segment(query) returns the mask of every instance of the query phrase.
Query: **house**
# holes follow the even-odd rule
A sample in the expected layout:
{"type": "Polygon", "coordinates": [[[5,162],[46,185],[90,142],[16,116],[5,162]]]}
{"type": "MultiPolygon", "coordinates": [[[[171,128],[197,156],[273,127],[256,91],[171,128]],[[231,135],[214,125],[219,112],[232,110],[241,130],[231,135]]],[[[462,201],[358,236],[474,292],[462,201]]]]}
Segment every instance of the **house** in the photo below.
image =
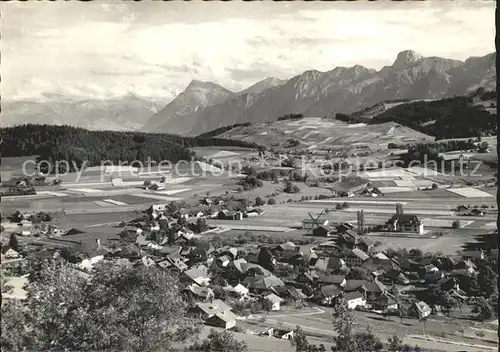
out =
{"type": "Polygon", "coordinates": [[[360,266],[370,272],[381,270],[387,273],[393,271],[400,271],[400,268],[397,262],[393,261],[382,253],[377,253],[377,254],[370,256],[366,261],[362,262],[364,263],[360,266]]]}
{"type": "Polygon", "coordinates": [[[331,305],[334,301],[342,292],[341,288],[337,285],[327,285],[320,287],[320,289],[314,294],[314,300],[318,303],[324,305],[331,305]]]}
{"type": "Polygon", "coordinates": [[[217,217],[222,220],[243,220],[243,213],[241,212],[229,212],[228,210],[224,209],[217,214],[217,217]]]}
{"type": "Polygon", "coordinates": [[[413,302],[407,311],[409,316],[415,317],[419,319],[422,319],[427,317],[431,314],[432,310],[431,309],[425,302],[421,301],[419,302],[413,302]]]}
{"type": "Polygon", "coordinates": [[[200,286],[196,284],[192,284],[184,288],[182,291],[183,292],[190,294],[196,299],[203,300],[201,301],[209,302],[215,298],[214,293],[212,289],[208,287],[200,286]]]}
{"type": "Polygon", "coordinates": [[[27,276],[18,276],[14,277],[2,277],[6,284],[12,288],[12,292],[2,292],[2,305],[4,300],[10,299],[15,300],[23,300],[27,298],[27,293],[24,287],[28,284],[28,280],[27,276]]]}
{"type": "Polygon", "coordinates": [[[366,261],[369,257],[366,253],[361,250],[357,248],[353,248],[345,257],[344,260],[345,262],[349,267],[360,266],[366,261]]]}
{"type": "Polygon", "coordinates": [[[387,292],[387,287],[377,279],[375,278],[373,282],[368,282],[365,284],[367,300],[369,301],[378,299],[385,295],[387,292]]]}
{"type": "Polygon", "coordinates": [[[458,254],[466,260],[470,260],[474,261],[483,260],[487,258],[482,250],[470,250],[468,251],[463,251],[459,253],[458,254]]]}
{"type": "Polygon", "coordinates": [[[283,251],[292,250],[297,251],[297,247],[293,242],[289,241],[282,244],[277,245],[275,248],[276,251],[283,251]]]}
{"type": "Polygon", "coordinates": [[[333,230],[328,227],[322,225],[313,229],[312,234],[313,236],[324,237],[328,236],[331,232],[333,230]]]}
{"type": "Polygon", "coordinates": [[[424,225],[420,220],[417,215],[407,214],[394,214],[387,224],[389,231],[396,232],[423,234],[424,232],[424,225]]]}
{"type": "Polygon", "coordinates": [[[346,262],[342,259],[337,257],[319,257],[315,262],[313,266],[314,269],[317,269],[326,272],[333,271],[337,271],[345,267],[346,266],[346,262]]]}
{"type": "Polygon", "coordinates": [[[295,279],[295,282],[302,284],[312,285],[316,283],[319,277],[318,273],[314,270],[310,271],[307,271],[299,273],[295,279]]]}
{"type": "Polygon", "coordinates": [[[236,324],[236,319],[237,317],[233,312],[229,311],[224,311],[222,312],[216,312],[212,317],[208,318],[205,322],[206,324],[211,326],[223,328],[227,330],[233,328],[236,324]]]}
{"type": "Polygon", "coordinates": [[[160,231],[160,227],[159,223],[156,222],[152,222],[149,230],[151,231],[149,232],[160,231]]]}
{"type": "Polygon", "coordinates": [[[338,235],[335,241],[338,246],[342,248],[351,249],[358,248],[365,252],[369,252],[374,245],[373,241],[367,238],[362,238],[364,237],[358,235],[354,230],[348,230],[338,235]]]}
{"type": "Polygon", "coordinates": [[[224,255],[228,256],[231,260],[237,259],[236,258],[238,254],[238,249],[234,247],[225,246],[214,250],[214,254],[216,257],[224,255]]]}
{"type": "Polygon", "coordinates": [[[95,264],[104,259],[104,256],[102,255],[93,255],[89,258],[87,258],[83,260],[79,263],[78,262],[77,267],[81,269],[92,270],[94,264],[95,264]]]}
{"type": "Polygon", "coordinates": [[[184,227],[177,232],[176,237],[174,240],[174,243],[179,243],[177,244],[185,245],[190,242],[193,238],[194,237],[194,233],[190,230],[184,227]]]}
{"type": "Polygon", "coordinates": [[[395,298],[395,297],[389,294],[386,294],[382,296],[371,301],[370,302],[369,306],[374,310],[382,311],[386,312],[388,311],[397,312],[399,308],[399,304],[395,298]]]}
{"type": "Polygon", "coordinates": [[[206,272],[197,268],[192,268],[183,272],[183,278],[187,281],[191,280],[195,283],[201,286],[208,286],[209,282],[210,282],[210,278],[206,272]]]}
{"type": "Polygon", "coordinates": [[[281,302],[283,302],[283,299],[273,293],[271,293],[264,297],[264,300],[268,302],[269,306],[271,311],[279,311],[281,302]]]}
{"type": "Polygon", "coordinates": [[[162,212],[166,210],[167,209],[167,205],[165,204],[155,204],[150,207],[150,212],[162,212]]]}
{"type": "Polygon", "coordinates": [[[255,217],[263,215],[265,213],[261,210],[256,208],[256,209],[247,210],[244,214],[243,213],[244,217],[255,217]]]}
{"type": "MultiPolygon", "coordinates": [[[[308,298],[308,296],[304,293],[302,289],[299,289],[292,286],[286,286],[282,291],[279,296],[286,298],[288,297],[289,298],[297,302],[303,301],[304,300],[308,298]]],[[[275,286],[276,290],[277,289],[281,288],[279,286],[275,286]]]]}
{"type": "Polygon", "coordinates": [[[407,285],[410,284],[410,280],[402,273],[399,273],[397,277],[396,278],[396,282],[403,285],[407,285]]]}
{"type": "Polygon", "coordinates": [[[316,248],[316,249],[324,251],[325,250],[332,250],[339,249],[339,247],[336,242],[332,240],[328,240],[319,244],[316,248]]]}
{"type": "Polygon", "coordinates": [[[344,287],[347,283],[346,279],[344,275],[319,275],[317,282],[321,285],[336,285],[339,287],[344,287]]]}
{"type": "Polygon", "coordinates": [[[471,210],[470,213],[472,216],[476,216],[481,217],[485,216],[485,212],[479,209],[475,208],[471,210]]]}
{"type": "Polygon", "coordinates": [[[205,198],[200,202],[204,205],[210,206],[212,204],[212,200],[209,198],[205,198]]]}
{"type": "Polygon", "coordinates": [[[194,213],[194,218],[204,218],[205,216],[205,214],[201,211],[197,212],[195,215],[194,213]]]}
{"type": "Polygon", "coordinates": [[[201,302],[197,302],[195,306],[189,310],[191,314],[198,315],[204,320],[207,320],[218,312],[229,312],[233,309],[223,301],[218,299],[216,299],[211,302],[207,302],[205,303],[201,302]]]}
{"type": "Polygon", "coordinates": [[[442,291],[459,290],[459,281],[456,277],[452,277],[448,276],[441,279],[437,282],[437,284],[441,289],[442,291]]]}
{"type": "Polygon", "coordinates": [[[179,255],[169,255],[168,254],[167,259],[172,265],[169,269],[178,272],[183,272],[189,268],[187,264],[183,261],[179,255]]]}
{"type": "Polygon", "coordinates": [[[336,227],[338,232],[338,233],[342,233],[346,232],[350,230],[352,230],[356,227],[353,224],[349,223],[345,222],[347,223],[342,223],[336,227]]]}
{"type": "Polygon", "coordinates": [[[140,262],[138,261],[134,262],[137,263],[141,263],[141,261],[143,265],[147,267],[155,266],[156,264],[156,263],[152,258],[145,256],[143,257],[142,257],[140,262]]]}
{"type": "Polygon", "coordinates": [[[24,219],[20,221],[20,226],[22,226],[28,228],[32,227],[32,221],[25,219],[24,219]]]}
{"type": "Polygon", "coordinates": [[[305,230],[313,230],[318,227],[321,226],[326,226],[329,224],[329,220],[324,217],[313,218],[309,217],[308,218],[304,218],[302,221],[302,228],[305,230]]]}
{"type": "Polygon", "coordinates": [[[272,287],[277,286],[285,286],[282,280],[277,277],[273,275],[265,276],[248,277],[244,280],[242,284],[248,288],[252,292],[256,293],[269,291],[272,287]]]}
{"type": "Polygon", "coordinates": [[[275,338],[290,340],[293,339],[294,335],[294,330],[285,330],[273,328],[269,328],[257,334],[260,336],[276,337],[275,338]]]}
{"type": "Polygon", "coordinates": [[[224,278],[231,282],[238,282],[244,279],[248,269],[249,265],[245,259],[241,258],[236,260],[229,262],[225,268],[222,273],[224,278]]]}
{"type": "Polygon", "coordinates": [[[4,254],[6,259],[16,259],[20,258],[20,254],[18,252],[11,248],[9,248],[4,254]]]}
{"type": "Polygon", "coordinates": [[[235,292],[241,296],[239,297],[243,297],[244,298],[248,296],[249,292],[249,291],[246,287],[241,284],[237,284],[237,285],[233,287],[234,292],[235,292]]]}
{"type": "Polygon", "coordinates": [[[148,246],[147,245],[151,242],[147,240],[145,235],[139,234],[136,239],[135,244],[140,247],[148,246]]]}
{"type": "Polygon", "coordinates": [[[343,288],[344,292],[348,292],[359,291],[365,294],[367,290],[366,286],[369,282],[365,280],[358,280],[352,279],[354,280],[348,280],[343,288]]]}
{"type": "Polygon", "coordinates": [[[30,229],[27,229],[23,228],[20,233],[21,236],[31,236],[32,233],[30,229]]]}
{"type": "Polygon", "coordinates": [[[316,260],[318,257],[315,251],[311,247],[307,246],[303,246],[298,248],[298,254],[302,256],[306,264],[309,264],[312,260],[316,260]]]}
{"type": "Polygon", "coordinates": [[[348,308],[353,310],[357,308],[358,307],[362,307],[366,306],[366,300],[362,292],[356,291],[351,291],[353,292],[348,292],[344,294],[346,300],[348,304],[348,308]]]}
{"type": "Polygon", "coordinates": [[[259,265],[260,264],[249,263],[247,266],[246,272],[247,278],[250,277],[255,277],[253,278],[260,277],[264,277],[273,276],[273,274],[268,270],[259,265]]]}

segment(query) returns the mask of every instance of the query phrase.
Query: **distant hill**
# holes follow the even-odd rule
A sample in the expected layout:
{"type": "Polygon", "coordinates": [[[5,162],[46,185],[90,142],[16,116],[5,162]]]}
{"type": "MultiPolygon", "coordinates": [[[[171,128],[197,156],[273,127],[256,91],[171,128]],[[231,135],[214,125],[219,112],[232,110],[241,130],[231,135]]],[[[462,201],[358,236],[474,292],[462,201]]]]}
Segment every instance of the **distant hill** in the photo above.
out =
{"type": "Polygon", "coordinates": [[[366,144],[377,145],[384,149],[389,142],[400,145],[432,142],[435,138],[439,139],[487,136],[497,134],[496,121],[496,92],[479,89],[469,95],[443,99],[413,100],[401,99],[382,102],[350,114],[339,113],[333,118],[321,118],[293,116],[285,116],[273,122],[236,124],[216,129],[200,135],[246,141],[254,141],[269,148],[308,150],[322,150],[366,144]]]}
{"type": "MultiPolygon", "coordinates": [[[[468,96],[461,96],[445,99],[426,101],[416,101],[405,103],[395,105],[380,113],[373,117],[371,123],[375,124],[390,121],[396,122],[412,128],[421,132],[434,136],[438,139],[485,136],[497,134],[496,111],[496,92],[492,91],[483,91],[481,90],[468,96]]],[[[362,122],[361,118],[358,122],[362,122]]]]}
{"type": "Polygon", "coordinates": [[[75,165],[79,167],[86,161],[86,166],[98,166],[104,161],[109,161],[117,165],[122,162],[140,161],[144,163],[149,160],[158,162],[165,161],[176,162],[180,160],[190,160],[193,156],[189,149],[193,147],[216,146],[233,146],[254,148],[258,147],[255,143],[235,140],[226,140],[219,138],[193,138],[167,134],[157,134],[133,132],[103,131],[93,131],[67,126],[41,125],[28,124],[0,129],[2,141],[0,152],[3,157],[18,157],[34,155],[38,155],[41,160],[49,161],[53,166],[56,161],[67,161],[71,166],[75,165]]]}
{"type": "Polygon", "coordinates": [[[243,91],[217,104],[206,107],[182,118],[194,123],[191,131],[187,132],[178,130],[175,124],[165,123],[163,131],[175,131],[182,134],[197,135],[221,127],[235,124],[274,121],[280,116],[291,113],[301,113],[305,116],[334,116],[336,112],[351,113],[384,101],[398,99],[437,99],[459,95],[466,95],[480,87],[490,90],[496,86],[495,53],[480,57],[469,58],[465,62],[437,57],[424,57],[413,51],[407,50],[398,54],[393,66],[387,66],[378,71],[357,65],[350,67],[337,67],[330,71],[324,72],[309,70],[280,84],[261,91],[243,91]]]}
{"type": "MultiPolygon", "coordinates": [[[[225,131],[219,130],[218,138],[230,139],[248,142],[252,141],[269,149],[284,151],[288,150],[311,151],[350,149],[362,149],[367,146],[373,150],[388,149],[388,143],[405,144],[434,142],[435,138],[393,122],[388,122],[376,124],[350,124],[346,122],[330,118],[323,118],[307,117],[307,118],[276,121],[233,126],[233,128],[225,131]]],[[[213,132],[206,135],[215,135],[213,132]]]]}

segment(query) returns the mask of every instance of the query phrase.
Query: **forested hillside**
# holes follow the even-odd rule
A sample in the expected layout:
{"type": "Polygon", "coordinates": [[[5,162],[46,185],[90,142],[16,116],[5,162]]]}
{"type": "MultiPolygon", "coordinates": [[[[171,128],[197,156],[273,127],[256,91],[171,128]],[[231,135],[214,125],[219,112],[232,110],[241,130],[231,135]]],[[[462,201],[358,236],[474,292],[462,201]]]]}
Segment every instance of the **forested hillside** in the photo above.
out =
{"type": "Polygon", "coordinates": [[[39,155],[41,160],[53,161],[64,160],[79,166],[86,160],[89,166],[100,165],[102,160],[109,160],[115,162],[131,161],[136,160],[147,162],[149,156],[154,161],[168,160],[172,162],[190,159],[191,154],[188,148],[204,146],[226,146],[257,147],[257,144],[241,141],[207,137],[203,138],[196,137],[192,138],[166,134],[155,134],[128,132],[106,131],[94,131],[67,126],[40,125],[30,124],[0,129],[3,141],[1,148],[1,155],[5,157],[15,157],[33,155],[39,155]]]}
{"type": "Polygon", "coordinates": [[[360,123],[377,124],[392,121],[409,127],[420,132],[436,137],[437,139],[477,137],[497,134],[496,119],[496,92],[479,89],[474,94],[467,96],[459,96],[451,98],[427,101],[423,100],[402,103],[389,108],[371,118],[364,116],[362,112],[349,114],[337,113],[335,118],[349,123],[360,123]]]}
{"type": "Polygon", "coordinates": [[[474,97],[456,97],[452,98],[432,101],[419,101],[398,105],[374,117],[372,123],[378,123],[390,121],[397,122],[430,135],[434,136],[438,139],[469,137],[476,137],[488,135],[493,135],[497,133],[496,124],[496,113],[492,114],[488,109],[495,107],[492,105],[476,104],[474,97]]]}

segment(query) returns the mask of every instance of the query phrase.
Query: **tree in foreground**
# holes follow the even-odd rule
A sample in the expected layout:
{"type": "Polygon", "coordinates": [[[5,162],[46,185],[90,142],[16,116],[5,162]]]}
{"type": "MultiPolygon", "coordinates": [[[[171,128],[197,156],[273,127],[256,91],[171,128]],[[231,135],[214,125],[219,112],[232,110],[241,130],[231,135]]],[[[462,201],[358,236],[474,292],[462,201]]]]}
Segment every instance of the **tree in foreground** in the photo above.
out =
{"type": "Polygon", "coordinates": [[[291,341],[292,346],[295,347],[295,352],[326,352],[326,348],[323,344],[317,345],[312,345],[308,342],[307,337],[305,333],[301,327],[297,326],[297,327],[294,331],[294,335],[291,341]]]}
{"type": "Polygon", "coordinates": [[[482,297],[478,297],[476,301],[472,312],[477,314],[477,318],[479,321],[483,321],[488,320],[492,318],[494,314],[492,307],[491,307],[486,299],[482,297]]]}
{"type": "Polygon", "coordinates": [[[479,272],[477,277],[477,281],[479,285],[480,291],[487,299],[496,291],[497,287],[497,279],[498,279],[497,275],[491,267],[492,266],[483,264],[479,266],[479,272]]]}
{"type": "Polygon", "coordinates": [[[8,246],[13,249],[16,250],[20,249],[19,248],[19,245],[17,237],[16,237],[15,233],[11,233],[9,240],[8,246]]]}
{"type": "Polygon", "coordinates": [[[196,336],[199,328],[195,321],[186,317],[186,305],[179,296],[177,278],[159,268],[134,267],[105,262],[97,266],[91,280],[77,275],[73,269],[63,262],[47,264],[36,276],[31,277],[26,289],[27,297],[25,304],[26,311],[29,315],[26,320],[26,326],[30,333],[31,342],[27,347],[39,350],[57,349],[115,351],[159,351],[168,350],[173,343],[185,341],[196,336]]]}
{"type": "Polygon", "coordinates": [[[392,335],[394,336],[388,338],[388,350],[391,351],[397,352],[401,350],[403,347],[403,340],[396,335],[392,335]]]}
{"type": "Polygon", "coordinates": [[[334,325],[334,329],[337,334],[333,339],[335,345],[331,347],[333,352],[351,352],[368,351],[373,352],[382,350],[383,346],[382,341],[373,335],[372,331],[368,328],[366,332],[359,332],[355,333],[352,331],[355,323],[355,320],[348,306],[348,304],[345,298],[341,297],[337,302],[335,309],[333,325],[334,325]]]}
{"type": "Polygon", "coordinates": [[[196,343],[189,348],[190,351],[203,352],[247,352],[248,348],[247,344],[243,341],[239,341],[235,339],[232,333],[228,331],[216,331],[215,329],[211,329],[209,334],[207,338],[200,343],[196,343]]]}
{"type": "MultiPolygon", "coordinates": [[[[0,349],[5,352],[14,351],[21,351],[29,344],[28,339],[29,334],[26,328],[26,319],[25,310],[20,301],[16,300],[5,300],[1,305],[1,328],[0,349]]],[[[1,293],[5,293],[3,289],[1,293]]]]}

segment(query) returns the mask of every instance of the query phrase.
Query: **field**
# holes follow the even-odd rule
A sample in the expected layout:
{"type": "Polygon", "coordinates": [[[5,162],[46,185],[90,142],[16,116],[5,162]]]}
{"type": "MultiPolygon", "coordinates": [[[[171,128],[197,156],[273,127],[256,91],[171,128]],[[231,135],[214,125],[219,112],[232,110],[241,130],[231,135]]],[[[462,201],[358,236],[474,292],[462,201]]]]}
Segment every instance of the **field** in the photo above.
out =
{"type": "Polygon", "coordinates": [[[415,131],[411,129],[391,122],[377,125],[367,125],[361,124],[351,125],[338,120],[309,117],[295,121],[286,120],[274,122],[270,125],[264,124],[256,124],[244,127],[238,127],[223,133],[219,138],[237,139],[247,141],[252,141],[258,144],[277,149],[283,149],[289,139],[296,139],[299,143],[294,149],[303,150],[316,150],[347,146],[351,147],[360,144],[369,145],[372,150],[387,149],[388,143],[403,144],[413,142],[433,142],[434,138],[415,131]],[[265,135],[261,131],[266,131],[265,135]]]}
{"type": "Polygon", "coordinates": [[[447,191],[452,192],[467,198],[472,198],[489,197],[493,197],[490,193],[480,190],[473,188],[467,187],[469,188],[451,188],[447,191]]]}

